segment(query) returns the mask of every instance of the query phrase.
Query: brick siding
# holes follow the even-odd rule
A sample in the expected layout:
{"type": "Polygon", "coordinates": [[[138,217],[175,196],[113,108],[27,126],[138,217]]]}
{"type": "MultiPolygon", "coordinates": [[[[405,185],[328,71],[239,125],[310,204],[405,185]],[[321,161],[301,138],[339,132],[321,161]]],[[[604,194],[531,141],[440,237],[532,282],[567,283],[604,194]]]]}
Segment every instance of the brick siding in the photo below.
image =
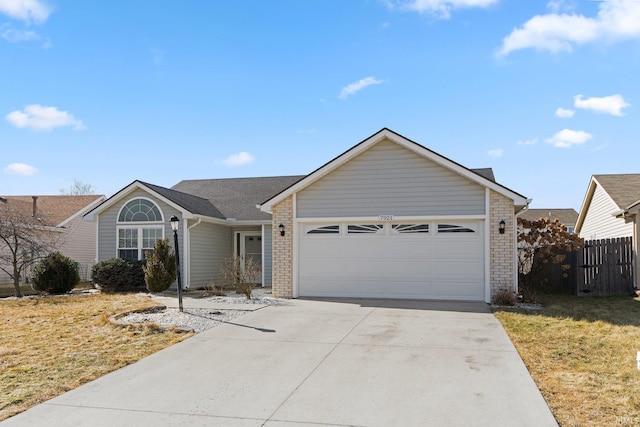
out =
{"type": "Polygon", "coordinates": [[[514,238],[516,230],[513,203],[511,200],[491,190],[490,197],[490,282],[490,292],[491,300],[502,289],[515,291],[515,255],[514,238]],[[505,234],[500,234],[498,228],[501,220],[505,220],[505,234]]]}
{"type": "Polygon", "coordinates": [[[272,248],[273,252],[272,264],[272,293],[275,298],[292,298],[293,294],[293,196],[290,196],[279,203],[273,206],[272,248]],[[285,236],[280,236],[279,224],[284,224],[285,236]]]}

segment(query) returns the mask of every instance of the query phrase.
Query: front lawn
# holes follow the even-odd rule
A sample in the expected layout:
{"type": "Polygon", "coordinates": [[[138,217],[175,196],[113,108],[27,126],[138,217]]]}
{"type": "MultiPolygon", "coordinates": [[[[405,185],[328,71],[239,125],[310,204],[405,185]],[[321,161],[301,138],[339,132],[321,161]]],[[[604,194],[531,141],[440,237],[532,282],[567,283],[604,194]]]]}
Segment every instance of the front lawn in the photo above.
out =
{"type": "Polygon", "coordinates": [[[193,335],[162,330],[152,325],[133,327],[115,327],[108,320],[110,315],[127,311],[149,308],[157,305],[148,296],[129,294],[110,295],[104,294],[82,294],[59,296],[0,300],[0,420],[7,418],[30,407],[129,364],[193,335]]]}
{"type": "Polygon", "coordinates": [[[622,297],[583,297],[546,295],[542,297],[543,310],[505,309],[495,309],[495,315],[506,330],[559,423],[562,427],[585,426],[640,426],[640,372],[637,368],[636,355],[640,348],[640,298],[622,297]]]}

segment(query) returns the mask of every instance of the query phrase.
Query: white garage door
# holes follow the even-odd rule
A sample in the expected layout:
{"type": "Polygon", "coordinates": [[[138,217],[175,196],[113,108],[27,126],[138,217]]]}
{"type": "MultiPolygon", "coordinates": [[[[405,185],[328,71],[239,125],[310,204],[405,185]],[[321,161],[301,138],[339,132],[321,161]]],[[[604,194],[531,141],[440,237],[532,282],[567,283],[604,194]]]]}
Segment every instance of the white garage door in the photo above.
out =
{"type": "Polygon", "coordinates": [[[401,298],[424,299],[484,300],[484,221],[431,221],[422,222],[392,223],[388,222],[312,224],[301,224],[299,233],[298,292],[299,296],[401,298]]]}

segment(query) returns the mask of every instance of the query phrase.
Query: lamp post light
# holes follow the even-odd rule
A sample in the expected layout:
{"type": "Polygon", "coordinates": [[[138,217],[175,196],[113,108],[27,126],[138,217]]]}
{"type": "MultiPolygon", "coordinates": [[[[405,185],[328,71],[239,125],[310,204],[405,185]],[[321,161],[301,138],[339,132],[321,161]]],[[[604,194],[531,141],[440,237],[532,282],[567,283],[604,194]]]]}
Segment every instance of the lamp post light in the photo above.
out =
{"type": "Polygon", "coordinates": [[[179,250],[178,239],[177,233],[179,226],[179,220],[174,214],[170,219],[170,224],[174,234],[174,245],[176,258],[177,276],[177,290],[179,307],[179,311],[183,313],[182,291],[179,250]]]}

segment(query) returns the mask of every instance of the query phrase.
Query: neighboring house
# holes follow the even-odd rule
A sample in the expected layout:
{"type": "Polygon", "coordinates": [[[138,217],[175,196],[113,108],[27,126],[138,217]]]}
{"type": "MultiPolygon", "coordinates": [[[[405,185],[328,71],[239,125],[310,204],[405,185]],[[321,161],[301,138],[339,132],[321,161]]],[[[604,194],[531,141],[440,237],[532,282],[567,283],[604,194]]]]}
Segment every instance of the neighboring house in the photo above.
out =
{"type": "Polygon", "coordinates": [[[98,218],[98,260],[116,257],[141,259],[156,239],[171,236],[169,218],[174,215],[180,219],[179,237],[183,286],[196,288],[220,281],[218,271],[223,259],[233,253],[260,259],[263,269],[262,284],[271,287],[276,297],[369,297],[474,300],[488,301],[500,289],[516,290],[515,215],[529,204],[529,199],[495,182],[491,169],[469,169],[387,129],[383,129],[306,176],[197,180],[182,181],[170,189],[136,180],[89,213],[86,218],[98,218]]]}
{"type": "MultiPolygon", "coordinates": [[[[27,216],[36,217],[48,233],[55,235],[55,239],[58,243],[56,250],[78,263],[82,280],[88,280],[91,266],[95,263],[96,231],[96,223],[83,221],[83,215],[104,201],[107,197],[100,195],[89,195],[75,196],[57,195],[53,196],[45,195],[38,196],[5,196],[1,198],[1,202],[10,204],[27,216]]],[[[4,271],[0,270],[0,283],[8,283],[12,281],[4,271]]],[[[0,250],[7,249],[0,246],[0,250]]],[[[22,277],[23,282],[27,277],[22,277]]]]}
{"type": "MultiPolygon", "coordinates": [[[[608,175],[592,175],[576,224],[576,232],[581,237],[587,240],[616,238],[621,237],[632,237],[633,246],[634,272],[637,272],[637,257],[639,246],[638,242],[639,222],[638,215],[640,208],[640,174],[608,174],[608,175]]],[[[640,284],[638,274],[635,274],[636,288],[640,284]]]]}
{"type": "Polygon", "coordinates": [[[574,231],[578,216],[578,212],[572,208],[566,208],[554,209],[548,208],[550,209],[529,209],[518,215],[521,218],[533,221],[543,218],[549,218],[551,221],[558,220],[562,225],[566,227],[569,233],[573,233],[574,231]]]}

